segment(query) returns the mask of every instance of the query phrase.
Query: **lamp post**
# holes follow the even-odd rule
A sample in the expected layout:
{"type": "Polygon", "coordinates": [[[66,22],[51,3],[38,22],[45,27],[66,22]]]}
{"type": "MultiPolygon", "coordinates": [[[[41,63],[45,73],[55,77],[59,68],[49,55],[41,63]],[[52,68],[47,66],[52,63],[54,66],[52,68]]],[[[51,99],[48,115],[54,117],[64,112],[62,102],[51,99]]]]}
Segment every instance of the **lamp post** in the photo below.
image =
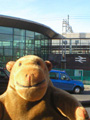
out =
{"type": "Polygon", "coordinates": [[[61,63],[61,67],[62,69],[66,69],[66,50],[67,40],[63,40],[65,41],[62,41],[62,47],[64,43],[64,49],[62,49],[62,54],[61,63]]]}
{"type": "Polygon", "coordinates": [[[79,42],[79,40],[75,40],[76,48],[76,50],[78,53],[77,49],[77,45],[79,42]]]}

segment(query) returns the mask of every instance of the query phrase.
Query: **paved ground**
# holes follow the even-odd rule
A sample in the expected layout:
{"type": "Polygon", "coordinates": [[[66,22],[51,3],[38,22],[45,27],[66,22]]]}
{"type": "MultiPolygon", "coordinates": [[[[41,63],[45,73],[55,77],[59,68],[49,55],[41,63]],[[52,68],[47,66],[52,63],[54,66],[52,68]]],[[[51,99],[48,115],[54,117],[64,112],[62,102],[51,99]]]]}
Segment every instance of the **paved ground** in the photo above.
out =
{"type": "MultiPolygon", "coordinates": [[[[79,94],[81,95],[77,94],[79,95],[73,94],[75,98],[76,97],[78,100],[82,101],[83,100],[87,101],[88,99],[90,102],[90,85],[84,85],[85,88],[84,93],[85,94],[79,94]]],[[[86,108],[88,112],[90,118],[90,107],[86,107],[86,108]]]]}
{"type": "Polygon", "coordinates": [[[84,85],[85,89],[86,90],[90,90],[90,85],[84,85]]]}

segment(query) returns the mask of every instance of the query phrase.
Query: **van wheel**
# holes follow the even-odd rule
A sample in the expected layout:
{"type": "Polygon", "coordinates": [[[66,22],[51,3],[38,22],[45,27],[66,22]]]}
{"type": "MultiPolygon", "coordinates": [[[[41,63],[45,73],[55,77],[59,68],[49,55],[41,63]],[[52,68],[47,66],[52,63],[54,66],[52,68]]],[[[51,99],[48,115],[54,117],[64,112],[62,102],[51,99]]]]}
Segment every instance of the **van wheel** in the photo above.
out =
{"type": "Polygon", "coordinates": [[[75,87],[74,89],[74,93],[77,94],[81,93],[81,88],[79,87],[75,87]]]}

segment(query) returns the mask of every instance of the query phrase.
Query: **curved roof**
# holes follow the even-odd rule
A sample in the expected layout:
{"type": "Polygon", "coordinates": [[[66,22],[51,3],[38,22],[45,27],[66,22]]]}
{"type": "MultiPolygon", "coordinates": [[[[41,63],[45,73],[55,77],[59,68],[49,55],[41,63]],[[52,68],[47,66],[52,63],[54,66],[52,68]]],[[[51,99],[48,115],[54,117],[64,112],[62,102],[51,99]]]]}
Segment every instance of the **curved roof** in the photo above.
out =
{"type": "Polygon", "coordinates": [[[24,29],[33,31],[44,34],[45,35],[50,38],[62,38],[63,36],[57,33],[47,26],[33,21],[23,19],[19,18],[13,17],[8,16],[0,15],[0,26],[10,27],[24,29]]]}

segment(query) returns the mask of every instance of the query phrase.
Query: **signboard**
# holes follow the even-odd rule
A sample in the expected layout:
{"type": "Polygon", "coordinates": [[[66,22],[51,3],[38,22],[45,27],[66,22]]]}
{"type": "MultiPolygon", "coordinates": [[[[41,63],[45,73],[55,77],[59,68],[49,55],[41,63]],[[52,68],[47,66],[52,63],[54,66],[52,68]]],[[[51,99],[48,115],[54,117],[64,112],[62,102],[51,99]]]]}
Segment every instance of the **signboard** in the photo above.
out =
{"type": "Polygon", "coordinates": [[[75,62],[79,62],[82,63],[86,62],[86,57],[85,57],[77,56],[79,57],[75,57],[75,62]]]}

